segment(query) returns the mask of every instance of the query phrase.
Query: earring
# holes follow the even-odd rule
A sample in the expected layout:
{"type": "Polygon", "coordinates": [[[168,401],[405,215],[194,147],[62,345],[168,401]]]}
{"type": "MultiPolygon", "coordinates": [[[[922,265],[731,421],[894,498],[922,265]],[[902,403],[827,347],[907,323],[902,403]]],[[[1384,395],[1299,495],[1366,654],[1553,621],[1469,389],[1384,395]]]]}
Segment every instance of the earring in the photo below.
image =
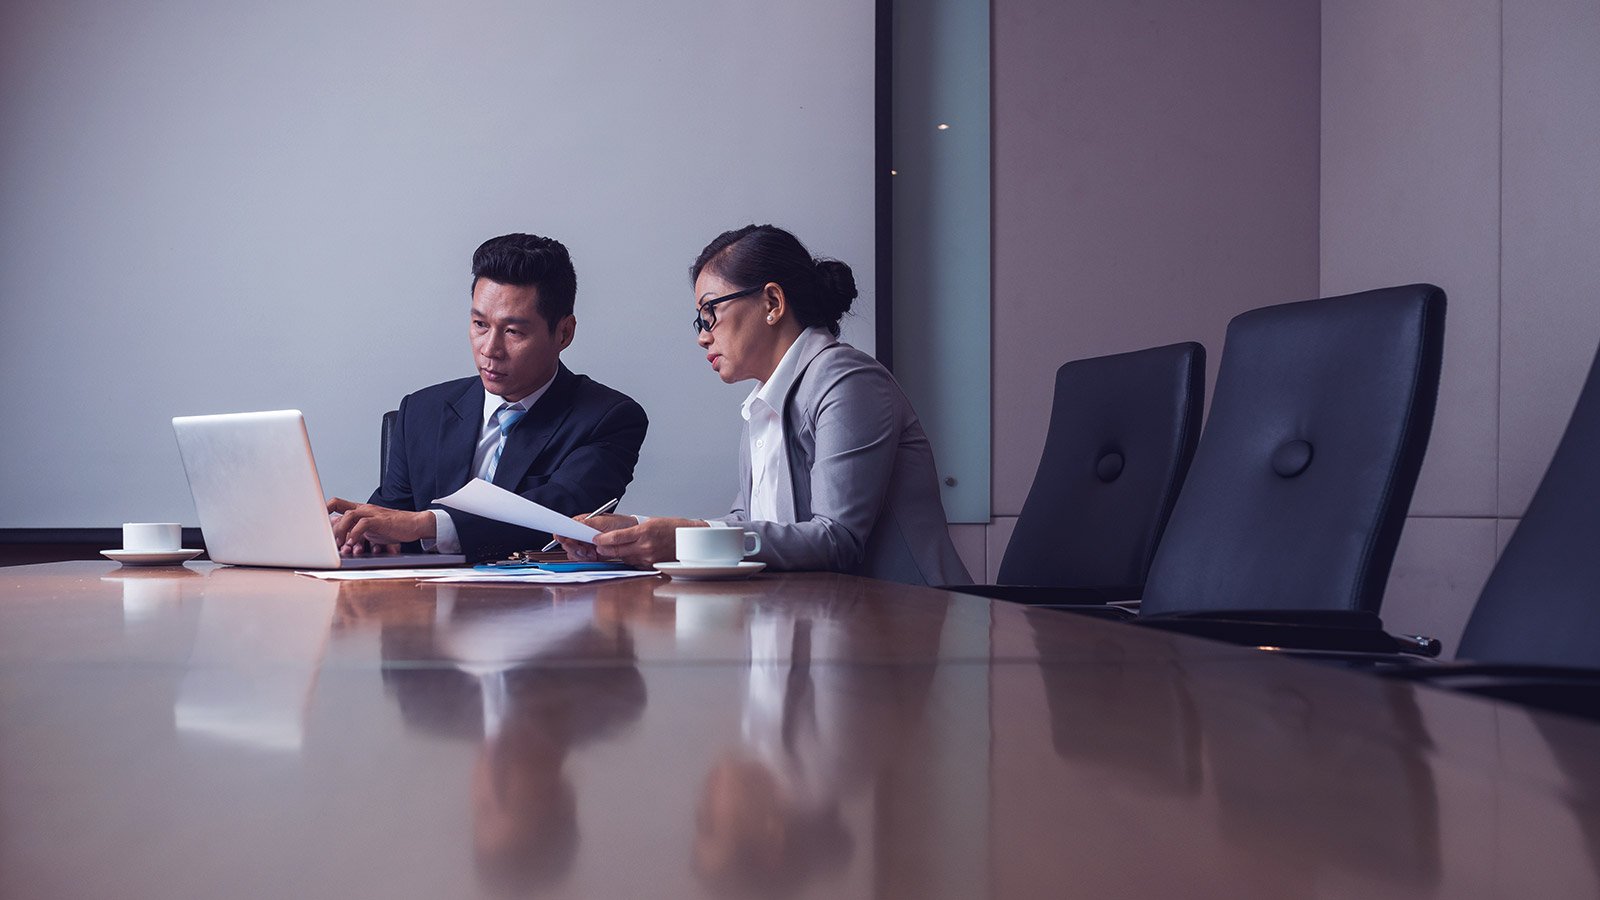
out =
{"type": "Polygon", "coordinates": [[[775,315],[769,314],[766,318],[766,321],[769,325],[775,323],[775,315]]]}

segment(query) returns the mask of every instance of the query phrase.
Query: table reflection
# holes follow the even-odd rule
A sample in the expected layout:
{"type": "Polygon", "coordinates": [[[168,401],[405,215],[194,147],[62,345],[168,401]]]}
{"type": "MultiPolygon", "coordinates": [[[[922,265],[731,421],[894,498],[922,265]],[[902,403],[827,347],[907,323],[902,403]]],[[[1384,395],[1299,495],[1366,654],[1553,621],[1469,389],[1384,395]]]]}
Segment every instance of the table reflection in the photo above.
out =
{"type": "Polygon", "coordinates": [[[79,562],[12,569],[0,603],[0,897],[598,897],[744,895],[811,897],[1359,897],[1594,896],[1600,879],[1600,729],[1591,723],[1173,635],[842,576],[791,573],[724,585],[647,581],[555,587],[321,581],[284,572],[195,566],[150,573],[79,562]]]}
{"type": "MultiPolygon", "coordinates": [[[[724,890],[789,893],[823,874],[840,870],[852,859],[857,841],[840,813],[843,801],[867,793],[898,753],[921,718],[935,669],[944,605],[914,617],[890,616],[882,606],[863,602],[860,592],[796,585],[776,597],[742,605],[750,662],[744,679],[739,741],[719,751],[704,781],[698,806],[692,854],[695,871],[707,885],[724,890]]],[[[715,618],[725,626],[735,613],[719,607],[715,618]]],[[[680,588],[679,618],[685,614],[680,588]]]]}
{"type": "Polygon", "coordinates": [[[652,596],[671,613],[675,649],[679,653],[738,655],[741,659],[748,649],[744,634],[748,611],[760,598],[760,587],[750,582],[712,582],[668,581],[652,586],[652,596]]]}
{"type": "Polygon", "coordinates": [[[180,685],[174,712],[177,729],[182,734],[232,742],[272,751],[299,752],[304,746],[308,710],[326,650],[337,589],[333,584],[309,578],[284,580],[279,573],[237,568],[218,568],[201,577],[204,593],[190,659],[192,663],[180,685]]]}
{"type": "Polygon", "coordinates": [[[1509,843],[1524,845],[1513,862],[1536,871],[1529,874],[1529,881],[1539,880],[1538,890],[1568,896],[1600,896],[1600,757],[1585,740],[1594,736],[1591,722],[1557,716],[1534,719],[1524,710],[1505,709],[1501,717],[1522,716],[1532,720],[1521,728],[1545,743],[1561,783],[1557,795],[1572,818],[1569,827],[1574,836],[1566,839],[1535,811],[1531,816],[1522,804],[1504,803],[1509,843]],[[1554,867],[1546,863],[1556,845],[1564,850],[1563,858],[1583,858],[1586,872],[1573,865],[1554,867]]]}
{"type": "Polygon", "coordinates": [[[100,577],[101,582],[119,585],[121,591],[124,625],[130,627],[161,618],[175,610],[186,596],[192,597],[199,593],[197,589],[204,577],[199,573],[184,566],[143,568],[122,567],[100,577]]]}
{"type": "Polygon", "coordinates": [[[559,881],[569,872],[579,843],[576,791],[564,765],[573,748],[614,736],[639,718],[648,700],[626,622],[609,614],[597,616],[596,592],[461,585],[433,585],[432,617],[421,618],[419,604],[382,622],[382,682],[398,703],[405,726],[417,731],[479,743],[470,781],[473,847],[479,875],[496,888],[520,890],[559,881]]]}
{"type": "Polygon", "coordinates": [[[1048,722],[1029,720],[1041,711],[1027,679],[996,671],[1002,758],[997,769],[1001,795],[1000,891],[1022,890],[1032,878],[1073,884],[1089,895],[1122,892],[1132,895],[1163,895],[1179,871],[1188,882],[1187,897],[1238,896],[1240,875],[1248,872],[1250,892],[1279,897],[1428,893],[1439,888],[1442,851],[1433,744],[1412,688],[1349,672],[1267,657],[1208,658],[1204,645],[1194,653],[1153,653],[1111,629],[1081,629],[1071,656],[1049,653],[1061,644],[1062,614],[1035,610],[1026,617],[1036,631],[1040,658],[1034,668],[1048,722]],[[1026,744],[1047,734],[1056,765],[1046,765],[1026,744]],[[1129,855],[1161,857],[1160,868],[1127,867],[1129,855]],[[1055,840],[1038,837],[1037,827],[1055,835],[1055,840]]]}
{"type": "Polygon", "coordinates": [[[1172,795],[1193,796],[1201,784],[1201,727],[1183,668],[1171,657],[1150,658],[1131,652],[1126,645],[1107,636],[1085,646],[1090,655],[1054,665],[1047,661],[1060,632],[1060,611],[1028,610],[1028,618],[1038,644],[1053,748],[1061,760],[1100,768],[1129,785],[1172,795]]]}
{"type": "Polygon", "coordinates": [[[1268,854],[1300,879],[1305,894],[1312,894],[1321,872],[1339,872],[1415,889],[1436,885],[1440,872],[1439,814],[1430,751],[1433,746],[1411,687],[1370,677],[1287,677],[1300,674],[1241,666],[1216,666],[1189,680],[1199,716],[1208,767],[1218,801],[1222,837],[1252,854],[1268,854]],[[1361,711],[1354,721],[1347,713],[1361,711]]]}
{"type": "Polygon", "coordinates": [[[206,578],[186,566],[145,568],[121,567],[99,577],[101,583],[116,586],[121,598],[121,620],[120,651],[132,658],[153,659],[183,659],[191,655],[200,618],[206,578]]]}

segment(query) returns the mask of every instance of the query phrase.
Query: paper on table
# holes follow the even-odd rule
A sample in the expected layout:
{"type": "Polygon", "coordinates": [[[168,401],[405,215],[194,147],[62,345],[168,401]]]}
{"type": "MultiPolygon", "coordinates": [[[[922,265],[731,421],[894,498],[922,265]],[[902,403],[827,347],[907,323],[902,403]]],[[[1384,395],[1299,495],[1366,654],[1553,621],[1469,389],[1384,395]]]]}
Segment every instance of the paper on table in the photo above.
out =
{"type": "Polygon", "coordinates": [[[434,567],[425,568],[363,569],[339,570],[297,570],[296,574],[309,576],[320,579],[340,581],[435,578],[443,572],[460,570],[447,568],[434,567]]]}
{"type": "Polygon", "coordinates": [[[450,582],[576,584],[617,579],[644,577],[658,577],[659,573],[651,570],[628,570],[569,572],[552,572],[534,569],[495,572],[477,571],[469,569],[436,567],[436,568],[329,570],[308,570],[295,573],[324,580],[345,581],[411,579],[434,582],[450,582]]]}
{"type": "Polygon", "coordinates": [[[501,573],[477,572],[442,575],[437,571],[425,580],[434,584],[455,583],[579,584],[622,579],[659,576],[658,572],[641,570],[574,572],[548,572],[532,570],[537,573],[501,573]]]}
{"type": "Polygon", "coordinates": [[[472,514],[541,531],[589,542],[598,534],[597,530],[521,496],[476,477],[455,492],[434,502],[472,514]]]}

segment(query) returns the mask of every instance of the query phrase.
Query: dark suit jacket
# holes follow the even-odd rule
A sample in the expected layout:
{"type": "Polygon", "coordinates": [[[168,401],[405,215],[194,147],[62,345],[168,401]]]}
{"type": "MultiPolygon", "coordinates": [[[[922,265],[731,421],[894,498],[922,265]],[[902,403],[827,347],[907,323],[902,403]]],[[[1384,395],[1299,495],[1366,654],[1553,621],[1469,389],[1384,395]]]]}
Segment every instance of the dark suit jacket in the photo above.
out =
{"type": "MultiPolygon", "coordinates": [[[[647,415],[633,399],[560,365],[549,389],[510,432],[493,482],[559,512],[574,516],[586,514],[624,491],[630,481],[647,428],[647,415]]],[[[482,428],[484,389],[476,376],[427,387],[403,398],[391,442],[390,460],[382,484],[368,502],[390,508],[416,511],[440,507],[432,501],[456,491],[472,478],[472,456],[482,428]]],[[[448,509],[469,562],[504,557],[513,551],[541,548],[551,537],[547,534],[448,509]]]]}

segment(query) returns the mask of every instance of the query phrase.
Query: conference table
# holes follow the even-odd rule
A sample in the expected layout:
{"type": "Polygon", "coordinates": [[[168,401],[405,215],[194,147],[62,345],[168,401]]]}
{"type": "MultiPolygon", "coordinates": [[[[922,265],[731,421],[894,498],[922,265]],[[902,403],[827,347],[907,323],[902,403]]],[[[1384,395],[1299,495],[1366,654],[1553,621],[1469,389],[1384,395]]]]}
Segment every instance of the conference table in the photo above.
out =
{"type": "Polygon", "coordinates": [[[0,898],[664,897],[1547,897],[1600,895],[1600,725],[1328,666],[1119,623],[849,576],[765,573],[745,581],[697,582],[650,578],[581,585],[444,584],[417,580],[329,581],[281,571],[209,565],[143,569],[77,562],[0,568],[0,898]]]}

